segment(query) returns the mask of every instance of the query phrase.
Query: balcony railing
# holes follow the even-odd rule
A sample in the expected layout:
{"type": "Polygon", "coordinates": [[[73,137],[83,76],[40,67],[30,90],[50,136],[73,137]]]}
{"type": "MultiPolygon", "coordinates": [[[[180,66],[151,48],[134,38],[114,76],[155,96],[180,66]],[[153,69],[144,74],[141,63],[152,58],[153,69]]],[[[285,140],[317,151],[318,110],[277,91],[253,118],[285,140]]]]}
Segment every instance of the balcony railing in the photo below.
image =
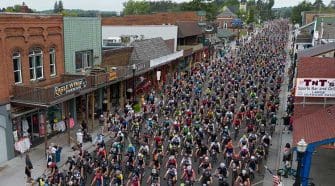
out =
{"type": "Polygon", "coordinates": [[[36,104],[47,105],[53,102],[72,94],[75,93],[92,88],[92,81],[89,77],[74,75],[63,75],[59,83],[49,85],[41,87],[37,86],[25,85],[13,85],[13,95],[12,102],[27,102],[36,104]],[[73,86],[82,86],[77,88],[76,90],[73,86]],[[70,86],[67,84],[74,83],[70,86]],[[81,84],[77,83],[80,82],[81,84]]]}
{"type": "Polygon", "coordinates": [[[178,46],[178,50],[187,50],[192,49],[193,51],[197,51],[203,49],[203,44],[201,43],[193,45],[182,45],[178,46]]]}
{"type": "Polygon", "coordinates": [[[89,75],[88,77],[92,83],[93,88],[94,87],[97,87],[101,85],[103,85],[109,82],[109,73],[98,73],[100,74],[89,75]]]}

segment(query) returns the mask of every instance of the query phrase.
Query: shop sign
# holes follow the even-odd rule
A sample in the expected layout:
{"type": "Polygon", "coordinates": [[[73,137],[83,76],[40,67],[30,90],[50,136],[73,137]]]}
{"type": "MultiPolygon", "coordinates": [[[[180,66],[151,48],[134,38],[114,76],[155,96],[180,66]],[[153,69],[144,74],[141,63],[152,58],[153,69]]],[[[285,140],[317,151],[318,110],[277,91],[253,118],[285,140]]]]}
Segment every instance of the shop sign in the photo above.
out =
{"type": "Polygon", "coordinates": [[[296,87],[295,96],[300,97],[335,97],[335,78],[297,78],[297,82],[296,87]]]}
{"type": "Polygon", "coordinates": [[[72,93],[79,90],[86,88],[87,84],[87,83],[86,79],[80,79],[76,80],[61,84],[61,85],[55,87],[54,92],[55,97],[57,97],[72,93]]]}
{"type": "Polygon", "coordinates": [[[114,71],[110,71],[109,74],[109,81],[115,80],[117,77],[117,73],[114,71]]]}

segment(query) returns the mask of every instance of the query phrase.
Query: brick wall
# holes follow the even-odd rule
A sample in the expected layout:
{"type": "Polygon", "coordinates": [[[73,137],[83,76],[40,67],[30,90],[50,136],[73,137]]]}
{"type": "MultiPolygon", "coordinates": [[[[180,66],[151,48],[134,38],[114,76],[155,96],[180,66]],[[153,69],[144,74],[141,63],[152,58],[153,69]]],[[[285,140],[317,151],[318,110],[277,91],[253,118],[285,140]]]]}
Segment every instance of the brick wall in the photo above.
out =
{"type": "Polygon", "coordinates": [[[27,85],[34,86],[47,85],[60,79],[60,75],[64,73],[64,66],[63,29],[63,24],[62,17],[57,15],[44,15],[22,14],[0,14],[0,57],[1,61],[0,66],[0,102],[8,102],[9,98],[12,94],[12,88],[14,84],[14,78],[12,58],[13,52],[20,51],[21,59],[22,83],[19,85],[27,85]],[[43,60],[43,70],[44,78],[36,81],[30,81],[29,62],[29,50],[35,47],[39,47],[43,52],[42,62],[43,60]],[[50,77],[49,52],[49,48],[55,48],[56,52],[56,76],[50,77]]]}
{"type": "Polygon", "coordinates": [[[143,15],[132,15],[121,17],[102,18],[102,25],[155,25],[170,24],[174,25],[178,21],[199,21],[201,17],[197,15],[197,12],[189,11],[187,12],[167,12],[151,14],[143,15]]]}

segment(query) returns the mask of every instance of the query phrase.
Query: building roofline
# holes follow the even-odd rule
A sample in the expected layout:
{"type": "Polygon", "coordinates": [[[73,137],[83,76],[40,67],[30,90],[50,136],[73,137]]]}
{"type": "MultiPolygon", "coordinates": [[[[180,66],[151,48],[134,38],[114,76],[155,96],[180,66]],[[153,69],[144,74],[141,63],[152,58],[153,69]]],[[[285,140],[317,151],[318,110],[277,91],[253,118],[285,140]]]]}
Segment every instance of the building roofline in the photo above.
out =
{"type": "Polygon", "coordinates": [[[62,17],[62,15],[60,14],[54,14],[38,13],[28,13],[12,12],[0,12],[0,16],[4,16],[2,15],[9,16],[58,16],[62,17]]]}

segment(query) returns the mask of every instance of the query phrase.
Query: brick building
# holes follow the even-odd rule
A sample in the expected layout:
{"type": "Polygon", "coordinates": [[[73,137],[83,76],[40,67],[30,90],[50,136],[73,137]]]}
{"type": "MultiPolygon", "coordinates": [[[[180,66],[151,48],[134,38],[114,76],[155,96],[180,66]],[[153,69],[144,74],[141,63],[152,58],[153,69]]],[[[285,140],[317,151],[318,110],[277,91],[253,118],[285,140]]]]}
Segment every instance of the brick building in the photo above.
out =
{"type": "MultiPolygon", "coordinates": [[[[19,87],[31,88],[53,84],[61,80],[61,76],[64,72],[63,33],[63,21],[61,16],[55,15],[21,14],[0,13],[0,72],[0,120],[2,120],[0,128],[0,139],[0,144],[2,148],[0,150],[0,162],[10,159],[14,156],[13,143],[21,135],[14,132],[20,127],[13,125],[12,120],[19,113],[23,110],[27,111],[26,107],[20,104],[10,102],[16,95],[15,89],[19,87]]],[[[21,93],[27,93],[23,89],[21,89],[21,93]]],[[[33,114],[38,117],[38,111],[33,114]]],[[[33,133],[32,128],[30,133],[33,133]]]]}
{"type": "Polygon", "coordinates": [[[120,17],[118,17],[102,18],[102,25],[110,25],[108,26],[115,25],[161,25],[165,24],[167,25],[172,24],[170,25],[175,25],[177,21],[199,21],[203,18],[196,13],[198,12],[192,11],[188,11],[186,12],[166,12],[158,13],[143,15],[131,15],[120,17]]]}

